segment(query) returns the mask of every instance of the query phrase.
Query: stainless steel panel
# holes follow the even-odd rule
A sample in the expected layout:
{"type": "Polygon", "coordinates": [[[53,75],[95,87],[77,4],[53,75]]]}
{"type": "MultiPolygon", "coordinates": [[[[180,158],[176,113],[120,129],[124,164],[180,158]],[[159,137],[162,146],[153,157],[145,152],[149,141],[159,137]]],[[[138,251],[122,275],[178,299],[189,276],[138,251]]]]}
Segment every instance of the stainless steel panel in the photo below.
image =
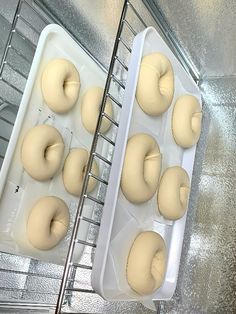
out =
{"type": "Polygon", "coordinates": [[[159,0],[150,1],[151,2],[158,5],[167,20],[169,25],[175,36],[187,54],[199,70],[201,77],[210,76],[225,76],[234,75],[236,70],[236,43],[235,39],[236,25],[236,21],[235,17],[236,11],[236,2],[233,0],[188,0],[175,0],[173,1],[159,0]]]}
{"type": "Polygon", "coordinates": [[[201,138],[198,146],[195,164],[190,203],[186,227],[179,278],[175,295],[171,301],[162,302],[162,313],[235,313],[236,307],[236,228],[235,219],[236,199],[235,195],[236,181],[236,98],[235,90],[236,79],[219,78],[202,81],[201,86],[203,101],[203,128],[201,138]]]}

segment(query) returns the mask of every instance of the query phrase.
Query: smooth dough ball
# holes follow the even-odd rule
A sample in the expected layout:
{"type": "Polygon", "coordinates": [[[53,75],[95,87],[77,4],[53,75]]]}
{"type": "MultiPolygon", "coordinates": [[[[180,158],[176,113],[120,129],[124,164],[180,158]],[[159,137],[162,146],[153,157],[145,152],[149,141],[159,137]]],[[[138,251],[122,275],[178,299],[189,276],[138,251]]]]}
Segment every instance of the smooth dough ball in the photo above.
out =
{"type": "MultiPolygon", "coordinates": [[[[102,100],[104,90],[100,87],[92,87],[87,90],[84,95],[82,99],[81,110],[81,116],[82,122],[87,131],[94,135],[96,128],[102,100]]],[[[103,119],[102,124],[100,129],[101,133],[106,133],[109,129],[111,125],[111,123],[108,119],[104,118],[103,119]]],[[[113,114],[112,103],[110,99],[108,98],[106,102],[105,109],[105,113],[112,118],[113,114]]]]}
{"type": "Polygon", "coordinates": [[[172,220],[176,220],[180,218],[185,214],[188,204],[189,195],[190,191],[190,182],[189,177],[186,171],[182,168],[178,166],[174,166],[166,169],[161,178],[159,186],[158,197],[158,205],[160,213],[167,219],[172,220]]]}
{"type": "Polygon", "coordinates": [[[147,201],[152,198],[156,191],[158,186],[159,178],[161,170],[162,157],[157,143],[153,137],[147,134],[140,133],[133,136],[128,140],[123,167],[121,179],[121,187],[122,191],[125,196],[130,202],[137,203],[142,203],[147,201]]]}
{"type": "Polygon", "coordinates": [[[69,224],[69,210],[67,206],[63,200],[57,197],[51,196],[47,196],[49,197],[44,197],[38,200],[31,210],[28,218],[27,227],[27,234],[29,242],[36,248],[42,250],[48,250],[56,246],[65,236],[67,232],[69,224]]]}
{"type": "Polygon", "coordinates": [[[79,95],[80,87],[80,77],[79,73],[73,63],[68,60],[64,59],[54,59],[47,64],[43,72],[41,80],[41,88],[44,99],[49,108],[53,111],[57,113],[65,113],[69,111],[76,103],[78,99],[79,95]]]}
{"type": "Polygon", "coordinates": [[[175,104],[172,115],[172,131],[175,142],[179,145],[184,148],[188,148],[196,144],[199,139],[201,131],[201,127],[202,115],[200,104],[198,100],[195,96],[189,95],[186,95],[179,97],[175,104]]]}
{"type": "Polygon", "coordinates": [[[139,234],[134,241],[129,253],[127,264],[127,279],[130,286],[136,292],[141,295],[147,295],[151,294],[162,285],[165,277],[166,266],[167,262],[167,256],[165,243],[162,237],[158,233],[151,231],[146,231],[139,234]]]}
{"type": "MultiPolygon", "coordinates": [[[[65,161],[63,172],[63,179],[64,185],[67,191],[72,194],[76,196],[80,196],[82,191],[83,184],[88,162],[89,154],[87,150],[82,148],[78,148],[71,151],[68,155],[65,161]]],[[[93,191],[96,186],[97,182],[93,177],[90,177],[88,183],[87,192],[93,191]]],[[[92,174],[99,176],[99,170],[96,162],[94,160],[92,167],[92,174]]]]}
{"type": "Polygon", "coordinates": [[[157,116],[161,114],[167,110],[171,104],[173,99],[174,91],[174,76],[173,69],[171,63],[168,58],[164,55],[160,53],[152,53],[142,58],[137,86],[136,94],[136,98],[139,105],[144,112],[152,116],[157,116]]]}
{"type": "Polygon", "coordinates": [[[58,170],[60,166],[64,151],[64,142],[60,134],[57,129],[51,126],[47,125],[38,125],[27,132],[24,138],[21,149],[21,160],[24,168],[29,175],[36,180],[43,181],[48,180],[53,177],[58,170]]]}

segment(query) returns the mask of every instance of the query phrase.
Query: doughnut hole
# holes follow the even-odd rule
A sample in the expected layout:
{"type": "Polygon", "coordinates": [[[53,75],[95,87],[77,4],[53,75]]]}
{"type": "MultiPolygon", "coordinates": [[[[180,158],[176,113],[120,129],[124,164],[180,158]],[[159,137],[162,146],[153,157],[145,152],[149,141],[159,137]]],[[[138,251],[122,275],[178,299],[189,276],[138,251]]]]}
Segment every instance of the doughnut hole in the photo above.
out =
{"type": "Polygon", "coordinates": [[[40,181],[44,181],[48,180],[54,176],[58,170],[61,164],[61,160],[63,156],[64,152],[64,142],[60,134],[57,129],[51,126],[47,125],[38,125],[28,131],[24,137],[21,148],[21,160],[24,168],[29,175],[36,180],[40,181]]]}
{"type": "Polygon", "coordinates": [[[202,114],[200,104],[198,100],[195,96],[191,95],[184,95],[179,97],[176,102],[173,110],[172,117],[172,133],[176,144],[184,148],[188,148],[194,145],[198,142],[200,136],[201,130],[202,114]]]}
{"type": "MultiPolygon", "coordinates": [[[[80,196],[82,191],[83,184],[88,163],[89,153],[86,149],[78,148],[71,151],[68,155],[65,161],[63,171],[63,181],[66,191],[76,196],[80,196]]],[[[93,191],[97,184],[97,180],[90,176],[88,183],[87,190],[88,193],[93,191]]],[[[99,176],[99,169],[96,161],[93,161],[92,167],[91,171],[94,175],[99,176]]]]}
{"type": "Polygon", "coordinates": [[[130,202],[139,204],[147,201],[153,197],[156,192],[158,185],[161,168],[162,157],[157,143],[153,137],[147,134],[140,133],[133,136],[129,139],[127,144],[121,179],[121,187],[122,191],[125,196],[130,202]]]}
{"type": "Polygon", "coordinates": [[[168,58],[164,55],[160,53],[153,53],[143,57],[140,67],[139,76],[137,86],[136,95],[137,101],[142,110],[146,113],[152,116],[158,116],[167,110],[171,104],[173,99],[174,91],[174,75],[172,66],[168,58]]]}
{"type": "Polygon", "coordinates": [[[44,100],[48,107],[53,111],[57,113],[65,113],[72,109],[72,108],[76,103],[78,99],[79,95],[80,87],[80,77],[79,73],[73,63],[66,59],[54,59],[49,62],[45,67],[41,79],[41,88],[44,100]]]}
{"type": "Polygon", "coordinates": [[[65,236],[67,232],[69,224],[69,210],[67,206],[64,201],[57,197],[51,196],[47,196],[49,197],[44,197],[38,200],[33,207],[30,212],[27,223],[27,236],[29,241],[32,245],[34,247],[41,250],[47,250],[51,249],[57,245],[65,236]]]}
{"type": "Polygon", "coordinates": [[[178,166],[174,166],[166,169],[163,174],[160,181],[158,194],[157,197],[158,207],[161,215],[167,219],[172,220],[176,220],[181,218],[185,214],[188,204],[189,195],[190,191],[190,182],[189,177],[186,171],[182,168],[178,166]]]}

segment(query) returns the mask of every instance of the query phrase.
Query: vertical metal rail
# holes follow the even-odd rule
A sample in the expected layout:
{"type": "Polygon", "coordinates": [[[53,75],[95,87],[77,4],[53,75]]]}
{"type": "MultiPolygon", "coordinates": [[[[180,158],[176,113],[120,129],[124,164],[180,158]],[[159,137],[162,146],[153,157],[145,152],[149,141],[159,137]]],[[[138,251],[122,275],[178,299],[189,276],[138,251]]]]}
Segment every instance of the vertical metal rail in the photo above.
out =
{"type": "MultiPolygon", "coordinates": [[[[75,276],[75,268],[85,269],[92,272],[92,265],[85,265],[82,263],[73,262],[73,256],[75,245],[82,245],[89,246],[95,249],[97,244],[81,240],[76,237],[79,230],[81,219],[89,224],[99,227],[100,223],[83,215],[84,203],[87,199],[103,207],[104,201],[95,197],[87,194],[87,188],[90,176],[91,177],[107,186],[109,182],[91,172],[92,164],[95,158],[103,162],[110,168],[112,164],[112,161],[101,155],[96,151],[99,138],[108,143],[114,148],[116,140],[112,140],[100,132],[100,130],[103,119],[108,119],[117,129],[120,124],[104,112],[107,97],[119,108],[123,107],[118,97],[114,97],[110,90],[111,81],[117,84],[119,90],[125,89],[125,83],[113,73],[116,61],[125,71],[128,71],[128,65],[118,55],[119,45],[124,47],[128,53],[132,53],[131,48],[122,34],[123,26],[129,29],[134,36],[138,33],[127,19],[127,10],[131,11],[134,15],[135,19],[139,20],[143,28],[147,26],[140,13],[129,0],[124,0],[124,3],[116,37],[104,92],[101,109],[95,134],[92,145],[84,182],[82,193],[76,214],[75,222],[65,264],[55,311],[62,314],[62,308],[65,303],[70,306],[71,297],[73,292],[92,293],[96,292],[90,289],[75,288],[73,279],[75,276]]],[[[12,50],[29,64],[32,62],[24,55],[18,49],[12,45],[12,38],[15,32],[25,41],[26,45],[32,46],[33,51],[37,47],[17,29],[17,21],[20,20],[28,27],[34,30],[37,35],[40,35],[36,28],[21,15],[21,9],[23,3],[27,5],[47,24],[49,21],[43,18],[37,10],[32,6],[28,0],[18,0],[17,6],[3,55],[0,66],[0,79],[16,91],[22,93],[22,92],[2,77],[4,66],[7,64],[11,69],[26,79],[26,76],[7,62],[8,50],[12,50]]],[[[8,302],[0,301],[0,308],[30,309],[45,308],[55,309],[55,304],[30,303],[23,301],[16,301],[8,302]]],[[[40,0],[34,0],[48,17],[59,24],[62,24],[53,17],[50,14],[44,7],[40,0]]],[[[160,17],[160,22],[156,21],[165,36],[167,31],[163,25],[167,26],[160,17]]],[[[1,104],[5,103],[13,106],[17,106],[9,102],[2,94],[0,98],[1,104]]],[[[104,69],[98,61],[92,56],[90,52],[85,49],[86,51],[100,67],[104,69]]],[[[25,289],[12,288],[12,291],[25,291],[25,289]]],[[[170,36],[166,36],[171,46],[174,46],[170,39],[170,36]]],[[[176,55],[179,51],[175,49],[176,55]]],[[[27,273],[30,276],[34,274],[27,273]]],[[[2,117],[0,120],[5,120],[2,117]]],[[[0,156],[1,159],[5,156],[0,156]]]]}
{"type": "MultiPolygon", "coordinates": [[[[76,239],[82,216],[83,207],[85,200],[88,196],[86,193],[89,179],[91,172],[92,165],[94,158],[96,155],[96,149],[101,127],[102,120],[107,117],[104,111],[107,98],[109,97],[109,89],[111,82],[114,78],[113,71],[116,60],[116,56],[119,44],[121,40],[121,34],[123,27],[123,25],[128,7],[130,1],[125,0],[122,11],[117,33],[115,41],[111,60],[110,64],[106,83],[103,96],[101,108],[95,133],[91,148],[91,151],[86,172],[80,200],[79,203],[76,215],[70,243],[63,274],[55,313],[60,314],[62,307],[66,290],[79,291],[83,289],[72,289],[68,288],[68,279],[70,272],[71,268],[73,265],[72,261],[74,249],[76,244],[79,241],[76,239]]],[[[93,199],[91,199],[99,204],[103,205],[103,202],[93,199]]],[[[118,127],[119,125],[116,121],[110,120],[113,123],[118,127]]],[[[94,293],[94,290],[87,290],[86,292],[94,293]]],[[[93,247],[96,247],[96,244],[93,244],[93,247]]],[[[83,244],[90,245],[89,243],[85,243],[83,244]]],[[[115,82],[119,84],[119,80],[115,82]]]]}
{"type": "Polygon", "coordinates": [[[18,2],[15,13],[13,19],[13,21],[11,27],[6,44],[4,50],[4,51],[1,62],[0,67],[0,80],[2,76],[2,72],[5,65],[5,61],[7,57],[8,52],[10,47],[10,45],[14,31],[15,31],[16,24],[18,19],[22,4],[22,0],[18,0],[18,2]]]}

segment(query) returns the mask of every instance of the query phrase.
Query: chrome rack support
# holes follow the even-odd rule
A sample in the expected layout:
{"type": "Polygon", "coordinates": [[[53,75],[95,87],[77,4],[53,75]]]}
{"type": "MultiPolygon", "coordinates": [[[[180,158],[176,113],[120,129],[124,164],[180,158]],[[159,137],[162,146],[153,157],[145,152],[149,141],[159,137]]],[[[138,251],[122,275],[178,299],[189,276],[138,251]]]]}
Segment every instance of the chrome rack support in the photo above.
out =
{"type": "MultiPolygon", "coordinates": [[[[76,239],[78,230],[82,219],[83,206],[86,198],[88,198],[87,192],[87,188],[89,179],[91,172],[92,165],[94,158],[97,154],[96,151],[98,139],[99,138],[101,125],[104,118],[108,118],[104,111],[107,98],[110,97],[109,89],[110,89],[111,82],[114,78],[113,71],[115,63],[117,59],[117,52],[125,19],[125,18],[129,4],[129,0],[125,0],[121,15],[121,17],[115,41],[111,60],[110,64],[102,101],[101,110],[99,116],[95,134],[92,144],[91,151],[86,172],[80,200],[79,203],[75,219],[74,227],[72,233],[71,240],[66,260],[60,289],[55,313],[57,314],[61,313],[61,310],[64,302],[64,298],[67,290],[72,291],[81,291],[81,289],[69,288],[68,280],[71,268],[73,265],[73,261],[72,263],[74,249],[77,242],[81,242],[80,240],[76,239]]],[[[90,198],[90,200],[97,202],[103,205],[103,201],[98,200],[90,198]]],[[[110,121],[118,127],[118,123],[115,121],[110,121]]],[[[94,293],[94,290],[86,290],[86,292],[94,293]]],[[[123,85],[119,80],[118,83],[123,89],[123,85]]],[[[131,48],[127,46],[127,50],[131,52],[131,48]]],[[[88,245],[92,245],[96,246],[96,244],[89,243],[88,245]]]]}

